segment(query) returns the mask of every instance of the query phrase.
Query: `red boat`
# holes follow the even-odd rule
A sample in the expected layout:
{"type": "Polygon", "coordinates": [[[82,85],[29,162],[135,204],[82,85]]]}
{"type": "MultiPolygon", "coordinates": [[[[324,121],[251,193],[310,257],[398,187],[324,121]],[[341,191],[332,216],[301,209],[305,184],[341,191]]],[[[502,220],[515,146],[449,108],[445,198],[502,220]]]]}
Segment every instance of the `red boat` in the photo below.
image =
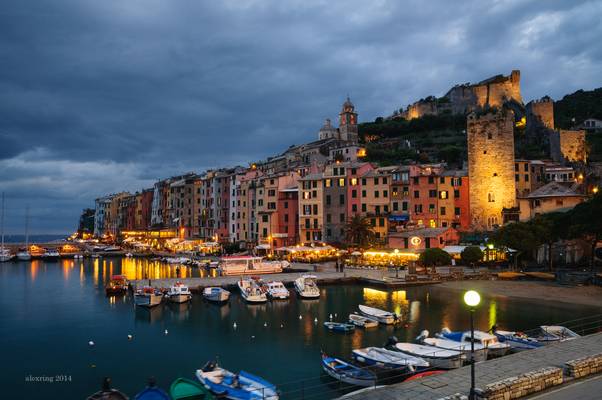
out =
{"type": "Polygon", "coordinates": [[[428,371],[421,372],[414,374],[405,380],[405,382],[411,381],[419,379],[430,376],[441,374],[445,372],[447,372],[443,370],[432,370],[428,371]]]}
{"type": "Polygon", "coordinates": [[[129,284],[125,275],[113,275],[109,283],[105,289],[107,295],[112,295],[125,294],[128,289],[128,284],[129,284]]]}

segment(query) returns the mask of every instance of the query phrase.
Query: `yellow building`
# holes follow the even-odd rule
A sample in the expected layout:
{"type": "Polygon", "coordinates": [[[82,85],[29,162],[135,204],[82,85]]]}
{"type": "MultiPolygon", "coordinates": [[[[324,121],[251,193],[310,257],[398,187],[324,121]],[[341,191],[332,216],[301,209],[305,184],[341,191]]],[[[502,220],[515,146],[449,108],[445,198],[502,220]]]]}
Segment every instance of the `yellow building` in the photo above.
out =
{"type": "Polygon", "coordinates": [[[360,177],[361,196],[361,205],[360,214],[370,219],[373,230],[377,239],[386,239],[388,230],[388,218],[390,211],[390,193],[392,173],[398,167],[388,167],[384,168],[379,168],[369,171],[360,177]]]}
{"type": "Polygon", "coordinates": [[[324,239],[322,231],[324,222],[323,219],[324,214],[323,203],[323,175],[319,173],[307,175],[299,180],[299,233],[301,242],[320,242],[324,239]]]}
{"type": "Polygon", "coordinates": [[[523,197],[519,198],[520,216],[520,221],[526,221],[538,215],[552,212],[565,211],[574,207],[586,199],[586,195],[577,192],[576,188],[576,184],[556,182],[551,182],[523,197]]]}

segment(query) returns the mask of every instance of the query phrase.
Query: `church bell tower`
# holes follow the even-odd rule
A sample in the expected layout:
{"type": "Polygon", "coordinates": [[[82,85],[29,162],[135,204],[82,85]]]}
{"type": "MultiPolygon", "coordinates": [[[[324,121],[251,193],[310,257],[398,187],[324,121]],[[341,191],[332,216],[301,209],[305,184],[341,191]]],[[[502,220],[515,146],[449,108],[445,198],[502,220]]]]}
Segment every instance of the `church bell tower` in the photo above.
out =
{"type": "Polygon", "coordinates": [[[339,126],[340,136],[341,140],[357,143],[358,141],[357,114],[353,105],[348,96],[342,107],[342,109],[339,115],[339,126]]]}

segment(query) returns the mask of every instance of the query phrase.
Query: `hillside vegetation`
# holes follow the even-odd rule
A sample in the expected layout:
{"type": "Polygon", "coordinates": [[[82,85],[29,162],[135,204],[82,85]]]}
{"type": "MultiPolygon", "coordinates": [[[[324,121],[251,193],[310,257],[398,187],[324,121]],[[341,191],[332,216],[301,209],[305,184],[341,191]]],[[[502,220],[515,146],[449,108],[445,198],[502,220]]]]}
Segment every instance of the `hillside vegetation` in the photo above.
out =
{"type": "Polygon", "coordinates": [[[588,118],[594,118],[602,120],[602,88],[598,88],[590,91],[579,90],[571,94],[564,96],[561,100],[554,102],[554,111],[555,127],[562,129],[569,129],[575,124],[579,124],[588,118]],[[572,122],[574,117],[575,123],[572,122]]]}

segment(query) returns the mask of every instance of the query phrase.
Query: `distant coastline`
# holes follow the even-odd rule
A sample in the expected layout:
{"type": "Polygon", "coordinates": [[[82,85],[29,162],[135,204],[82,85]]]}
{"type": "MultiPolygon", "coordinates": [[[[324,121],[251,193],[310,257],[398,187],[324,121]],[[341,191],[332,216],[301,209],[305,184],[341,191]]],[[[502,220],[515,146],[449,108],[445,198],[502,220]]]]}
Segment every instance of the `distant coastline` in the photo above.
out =
{"type": "MultiPolygon", "coordinates": [[[[33,235],[29,235],[29,243],[49,243],[62,240],[70,236],[67,234],[35,234],[33,235]]],[[[18,243],[25,243],[25,235],[21,234],[15,235],[10,235],[6,234],[4,239],[5,243],[9,243],[13,244],[18,243]]]]}

